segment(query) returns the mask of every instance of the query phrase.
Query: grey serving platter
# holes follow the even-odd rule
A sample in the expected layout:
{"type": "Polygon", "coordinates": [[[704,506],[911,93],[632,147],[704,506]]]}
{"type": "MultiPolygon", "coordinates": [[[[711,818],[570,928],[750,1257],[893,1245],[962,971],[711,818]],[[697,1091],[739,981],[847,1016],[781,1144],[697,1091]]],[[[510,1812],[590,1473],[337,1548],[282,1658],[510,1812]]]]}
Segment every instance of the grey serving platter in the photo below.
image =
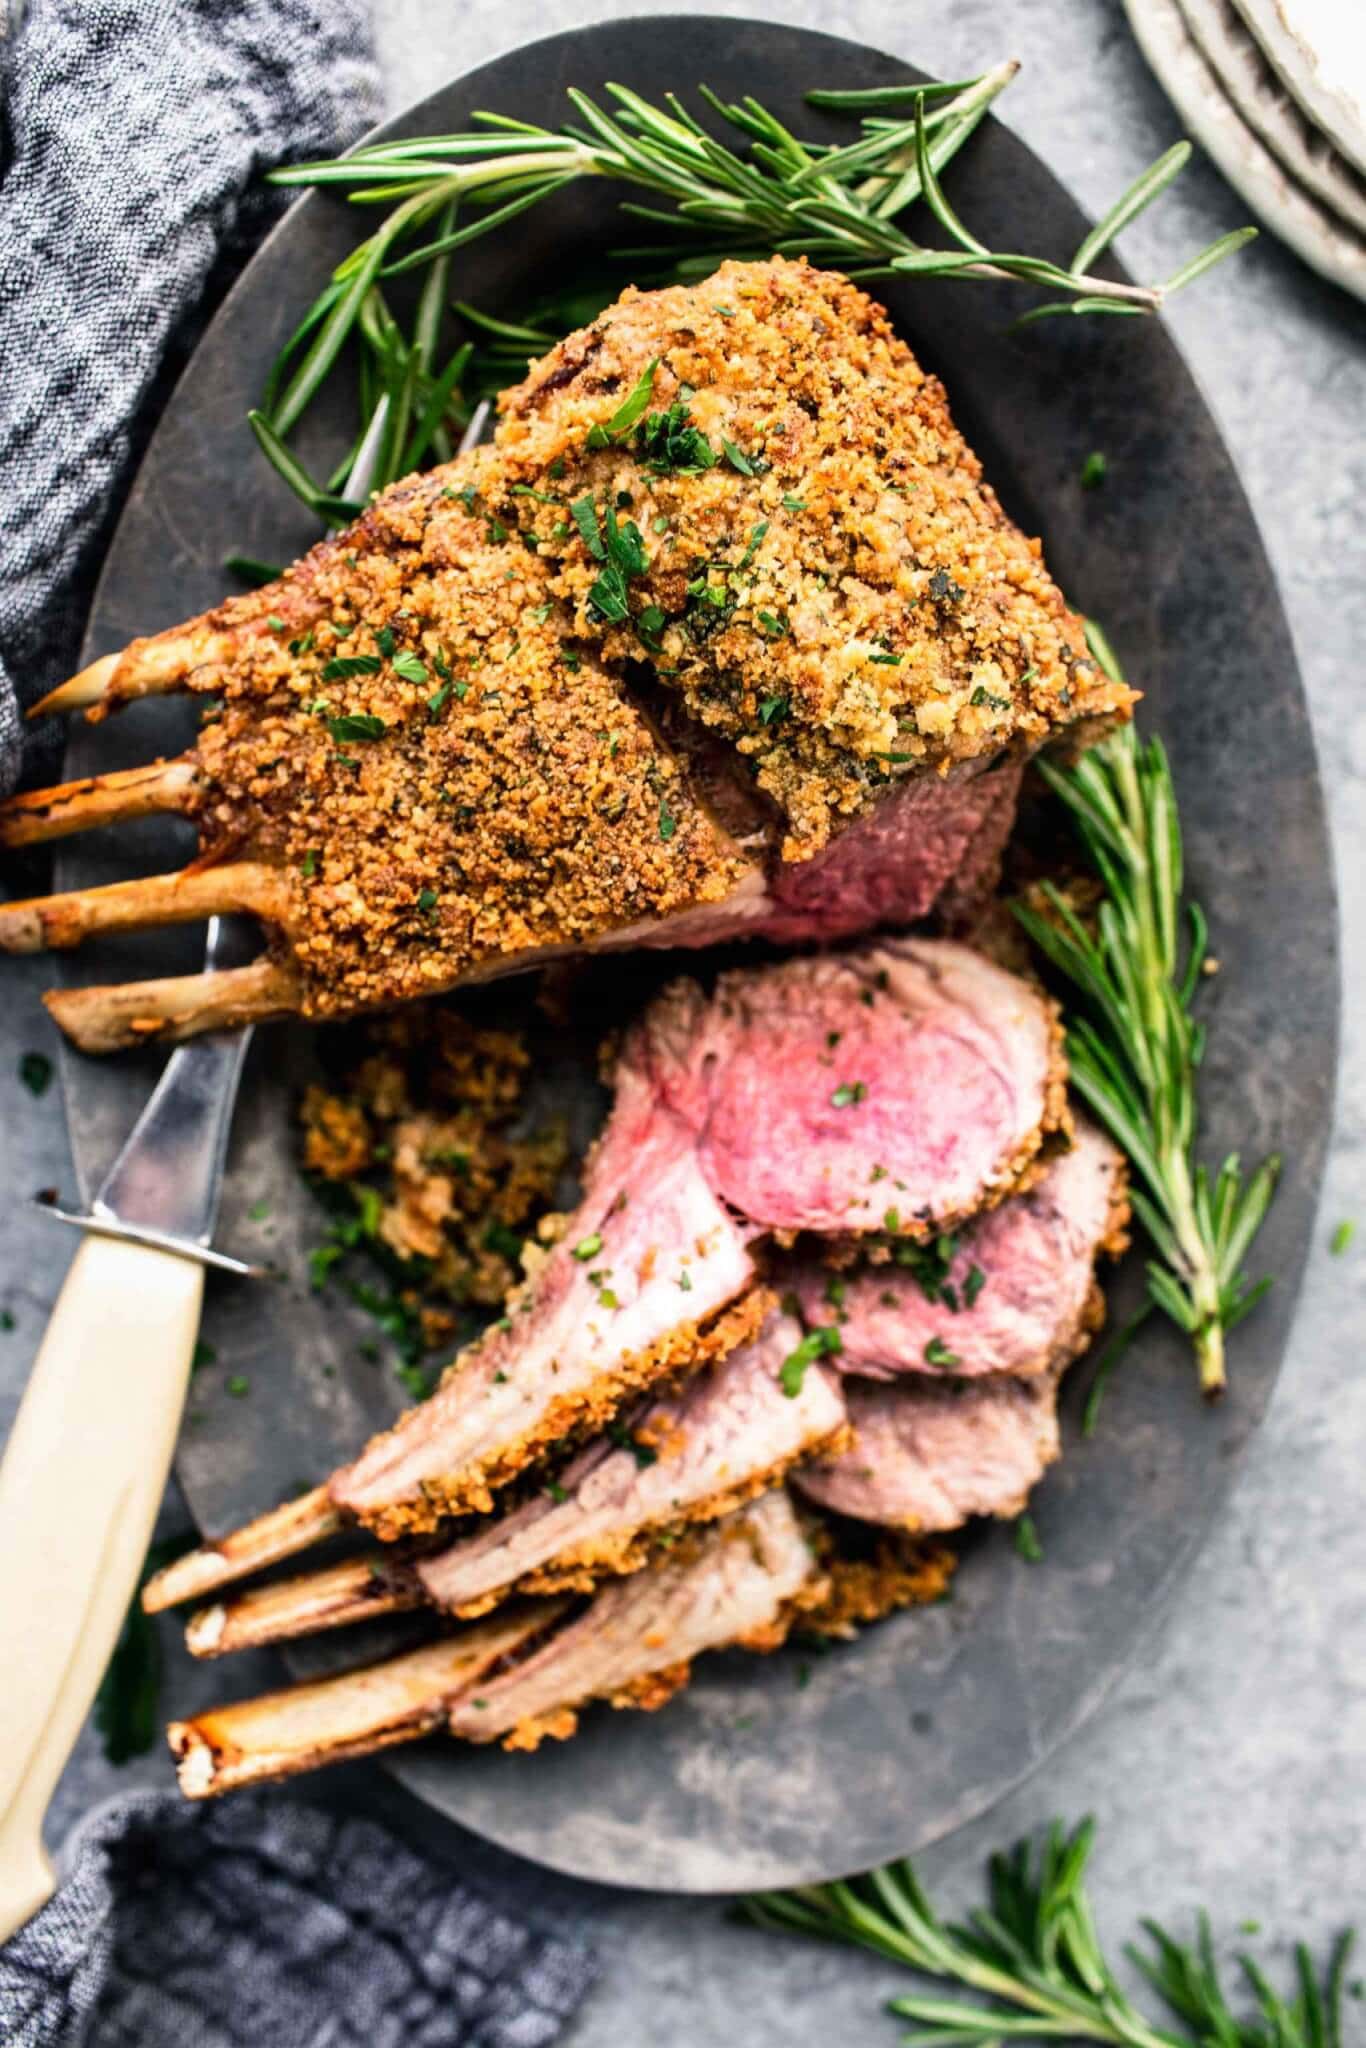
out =
{"type": "MultiPolygon", "coordinates": [[[[1103,620],[1176,762],[1192,885],[1207,908],[1223,969],[1201,998],[1212,1031],[1203,1094],[1208,1152],[1283,1150],[1288,1166],[1256,1259],[1278,1284],[1237,1336],[1232,1394],[1216,1409],[1201,1408],[1184,1343],[1154,1319],[1112,1382],[1098,1434],[1081,1439],[1078,1388],[1068,1392],[1068,1449],[1034,1504],[1044,1562],[1025,1563],[1001,1527],[970,1536],[952,1602],[892,1620],[828,1656],[713,1657],[664,1715],[591,1713],[577,1739],[524,1758],[430,1742],[392,1755],[386,1766],[433,1806],[508,1848],[567,1872],[627,1885],[707,1892],[816,1880],[924,1846],[985,1810],[1095,1710],[1188,1567],[1265,1408],[1284,1352],[1312,1223],[1332,1104],[1338,1005],[1335,899],[1311,730],[1281,603],[1233,461],[1171,336],[1155,321],[1058,320],[1011,333],[1016,287],[925,283],[885,290],[902,332],[947,382],[957,415],[1012,513],[1045,541],[1052,568],[1078,605],[1103,620]],[[1083,492],[1077,474],[1091,449],[1108,455],[1109,482],[1083,492]]],[[[319,1048],[302,1028],[259,1033],[238,1116],[219,1242],[279,1265],[273,1283],[212,1285],[205,1329],[217,1359],[199,1374],[177,1468],[201,1529],[217,1534],[325,1473],[402,1405],[397,1380],[359,1356],[365,1325],[334,1293],[310,1294],[305,1263],[321,1220],[295,1169],[291,1103],[319,1048]],[[227,1396],[229,1374],[249,1379],[247,1398],[227,1396]]],[[[276,349],[357,232],[356,211],[310,196],[279,225],[209,327],[162,418],[118,527],[91,618],[85,659],[193,613],[220,597],[230,550],[286,561],[317,535],[256,454],[244,421],[276,349]]],[[[482,106],[551,125],[564,115],[564,87],[620,80],[650,95],[699,79],[731,98],[754,89],[795,128],[847,136],[845,124],[802,107],[804,89],[915,78],[898,59],[793,27],[675,17],[612,23],[550,37],[446,86],[382,131],[394,135],[459,128],[482,106]]],[[[576,189],[462,255],[459,295],[515,311],[621,236],[609,191],[576,189]]],[[[955,204],[998,247],[1070,252],[1088,224],[1049,172],[1003,125],[988,120],[950,173],[955,204]]],[[[87,1195],[143,1100],[158,1065],[152,1055],[101,1063],[66,1055],[64,1081],[77,1169],[87,1195]]],[[[122,764],[184,743],[186,706],[147,702],[71,738],[70,773],[122,764]]],[[[167,866],[185,851],[172,830],[146,825],[76,843],[59,863],[65,885],[167,866]]],[[[69,964],[73,981],[193,968],[198,934],[102,944],[69,964]]],[[[602,1100],[568,1062],[546,1080],[587,1131],[602,1100]]],[[[607,1014],[632,999],[634,970],[626,963],[595,982],[592,1002],[607,1014]]],[[[298,1670],[358,1654],[354,1637],[294,1658],[298,1670]]],[[[317,425],[316,462],[342,442],[341,418],[317,425]]],[[[1140,1284],[1132,1269],[1115,1284],[1119,1312],[1140,1284]]]]}

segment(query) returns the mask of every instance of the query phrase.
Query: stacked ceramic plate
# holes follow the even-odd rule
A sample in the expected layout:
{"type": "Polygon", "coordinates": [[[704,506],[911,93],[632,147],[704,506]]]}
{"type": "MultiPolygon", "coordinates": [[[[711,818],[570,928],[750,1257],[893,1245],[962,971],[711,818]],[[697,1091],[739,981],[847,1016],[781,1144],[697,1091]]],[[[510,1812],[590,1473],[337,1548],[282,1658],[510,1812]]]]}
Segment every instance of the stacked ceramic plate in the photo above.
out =
{"type": "Polygon", "coordinates": [[[1366,0],[1124,0],[1130,24],[1149,62],[1189,128],[1263,222],[1317,271],[1366,299],[1366,0]]]}

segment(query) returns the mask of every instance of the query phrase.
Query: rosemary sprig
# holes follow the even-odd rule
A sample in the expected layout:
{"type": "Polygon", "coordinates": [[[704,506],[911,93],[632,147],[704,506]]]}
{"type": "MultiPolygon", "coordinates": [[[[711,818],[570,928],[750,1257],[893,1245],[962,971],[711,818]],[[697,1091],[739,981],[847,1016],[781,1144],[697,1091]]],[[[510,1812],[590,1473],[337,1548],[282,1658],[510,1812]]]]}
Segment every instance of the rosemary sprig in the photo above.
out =
{"type": "Polygon", "coordinates": [[[913,1994],[892,1999],[888,2011],[913,2023],[906,2048],[999,2048],[1008,2040],[1106,2043],[1118,2048],[1342,2048],[1342,2007],[1353,1932],[1340,1934],[1321,1973],[1304,1944],[1295,1947],[1295,1988],[1288,1998],[1279,1997],[1256,1961],[1244,1954],[1238,1960],[1255,2011],[1236,2014],[1220,1981],[1208,1918],[1201,1914],[1195,1943],[1181,1945],[1153,1920],[1142,1922],[1153,1952],[1127,1947],[1125,1952],[1177,2024],[1157,2024],[1128,1999],[1100,1945],[1084,1881],[1095,1828],[1088,1819],[1068,1835],[1056,1821],[1035,1848],[1025,1841],[990,1861],[988,1904],[963,1925],[945,1924],[937,1915],[908,1859],[855,1879],[750,1898],[741,1910],[757,1925],[867,1948],[923,1975],[966,1988],[975,1999],[913,1994]]]}
{"type": "MultiPolygon", "coordinates": [[[[812,93],[811,100],[859,113],[860,138],[842,147],[801,141],[752,96],[731,104],[702,87],[706,107],[740,135],[743,154],[712,137],[672,93],[658,106],[622,86],[608,84],[606,108],[575,88],[568,95],[576,119],[556,131],[481,112],[468,132],[369,145],[344,158],[290,166],[271,175],[278,184],[337,187],[356,204],[390,206],[380,225],[342,261],[279,356],[252,422],[263,451],[287,483],[326,521],[339,512],[338,488],[377,409],[384,407],[388,431],[375,481],[381,487],[432,454],[443,460],[468,416],[468,352],[440,346],[453,256],[577,178],[603,177],[651,196],[623,201],[623,210],[665,238],[612,253],[633,266],[662,265],[666,279],[707,276],[726,255],[803,254],[862,279],[898,275],[1019,279],[1050,294],[1027,319],[1063,312],[1144,315],[1254,234],[1248,227],[1208,247],[1163,284],[1133,285],[1095,275],[1092,267],[1118,233],[1169,184],[1190,155],[1190,144],[1179,143],[1135,182],[1064,265],[1040,256],[991,250],[962,222],[943,193],[940,176],[1019,68],[1009,61],[968,82],[852,94],[812,93]],[[327,482],[311,479],[285,444],[354,339],[359,342],[360,414],[355,441],[327,482]],[[404,333],[390,305],[392,282],[420,270],[426,273],[411,334],[404,333]],[[934,247],[907,234],[899,217],[922,200],[949,244],[934,247]]],[[[515,338],[530,353],[545,342],[534,328],[515,338]]]]}
{"type": "MultiPolygon", "coordinates": [[[[1180,822],[1167,758],[1159,738],[1143,742],[1131,724],[1103,740],[1069,768],[1040,761],[1040,771],[1069,811],[1104,893],[1093,921],[1085,920],[1053,883],[1041,885],[1046,910],[1018,902],[1014,912],[1038,947],[1079,992],[1081,1006],[1067,1021],[1071,1080],[1125,1152],[1136,1172],[1132,1203],[1157,1255],[1146,1263],[1150,1297],[1192,1338],[1203,1393],[1215,1397],[1226,1387],[1225,1337],[1267,1291],[1269,1277],[1249,1285],[1242,1265],[1272,1197],[1281,1161],[1273,1154],[1245,1180],[1237,1153],[1229,1154],[1213,1178],[1196,1162],[1197,1078],[1205,1037],[1192,1006],[1207,960],[1207,924],[1199,905],[1184,901],[1180,822]]],[[[1094,657],[1110,678],[1121,680],[1115,656],[1092,622],[1086,630],[1094,657]]]]}

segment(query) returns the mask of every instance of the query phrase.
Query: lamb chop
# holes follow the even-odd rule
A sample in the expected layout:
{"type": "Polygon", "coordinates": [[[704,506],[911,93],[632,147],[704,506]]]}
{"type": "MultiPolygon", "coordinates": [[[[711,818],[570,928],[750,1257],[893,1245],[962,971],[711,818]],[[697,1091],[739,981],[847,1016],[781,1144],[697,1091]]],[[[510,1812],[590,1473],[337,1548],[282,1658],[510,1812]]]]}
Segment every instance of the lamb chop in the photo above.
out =
{"type": "Polygon", "coordinates": [[[435,1394],[314,1493],[172,1566],[147,1588],[151,1608],[202,1595],[358,1520],[384,1539],[432,1529],[447,1514],[492,1508],[494,1492],[564,1436],[600,1425],[636,1389],[720,1355],[755,1333],[766,1309],[754,1256],[761,1237],[812,1231],[920,1242],[1013,1192],[1036,1171],[1040,1148],[1067,1119],[1056,1009],[1035,987],[954,941],[897,939],[830,956],[723,974],[711,999],[688,980],[670,987],[629,1035],[618,1069],[616,1106],[586,1166],[584,1200],[507,1319],[461,1357],[435,1394]]]}
{"type": "Polygon", "coordinates": [[[187,757],[19,798],[0,808],[0,840],[17,843],[154,811],[185,811],[200,827],[201,856],[183,873],[0,907],[0,948],[75,944],[89,933],[250,910],[268,925],[269,952],[233,974],[55,994],[50,1006],[66,1031],[92,1051],[280,1014],[345,1015],[595,946],[705,943],[723,935],[832,936],[862,928],[870,916],[922,917],[957,866],[987,867],[1000,843],[1020,758],[1045,741],[1127,715],[1130,693],[1101,677],[1037,550],[1006,519],[929,380],[868,298],[840,278],[780,261],[727,265],[707,284],[624,299],[554,351],[506,401],[497,445],[393,487],[274,584],[94,664],[39,707],[106,710],[136,697],[185,687],[217,705],[187,757]]]}
{"type": "Polygon", "coordinates": [[[836,1363],[841,1372],[878,1379],[945,1374],[961,1378],[1007,1374],[1023,1377],[1060,1369],[1083,1349],[1104,1313],[1094,1268],[1100,1251],[1116,1256],[1126,1246],[1127,1178],[1123,1156],[1089,1118],[1074,1112],[1073,1144],[1028,1191],[973,1220],[961,1233],[926,1246],[905,1241],[894,1250],[899,1263],[833,1276],[807,1260],[783,1275],[809,1325],[836,1323],[841,1341],[836,1363]]]}
{"type": "Polygon", "coordinates": [[[709,1648],[733,1644],[766,1651],[782,1643],[794,1614],[819,1599],[825,1585],[812,1543],[784,1493],[774,1492],[710,1526],[630,1578],[613,1581],[574,1617],[566,1600],[529,1601],[397,1658],[172,1723],[168,1733],[184,1793],[200,1799],[264,1778],[282,1776],[414,1739],[444,1724],[463,1739],[528,1749],[547,1735],[568,1736],[589,1700],[654,1710],[687,1682],[691,1660],[709,1648]]]}
{"type": "Polygon", "coordinates": [[[838,1331],[839,1348],[810,1363],[811,1343],[790,1313],[773,1311],[755,1340],[600,1437],[526,1500],[444,1549],[414,1561],[370,1554],[219,1601],[191,1616],[185,1638],[194,1655],[209,1656],[333,1628],[428,1602],[469,1618],[516,1593],[587,1588],[600,1576],[637,1569],[655,1544],[773,1484],[789,1467],[823,1453],[808,1492],[854,1514],[853,1493],[828,1494],[866,1472],[856,1498],[901,1501],[896,1526],[913,1517],[906,1490],[915,1479],[922,1505],[915,1526],[946,1533],[974,1514],[1011,1514],[1047,1459],[1055,1378],[1089,1342],[1104,1312],[1094,1267],[1100,1252],[1115,1256],[1125,1247],[1126,1179],[1123,1158],[1090,1120],[1076,1113],[1074,1146],[1051,1162],[1043,1179],[968,1225],[959,1237],[925,1245],[899,1239],[896,1250],[913,1263],[872,1266],[853,1276],[822,1267],[809,1251],[784,1263],[779,1276],[810,1332],[838,1331]],[[907,1395],[905,1428],[879,1431],[875,1378],[956,1384],[943,1402],[927,1386],[907,1395]],[[1046,1380],[1037,1410],[1010,1391],[1005,1375],[1046,1380]],[[852,1422],[870,1416],[852,1457],[835,1459],[852,1422]],[[959,1382],[980,1386],[981,1400],[965,1402],[959,1382]],[[849,1410],[832,1380],[845,1374],[849,1410]],[[964,1475],[964,1448],[975,1458],[975,1475],[964,1475]]]}
{"type": "Polygon", "coordinates": [[[820,1457],[794,1474],[794,1483],[804,1498],[844,1516],[926,1535],[954,1530],[978,1514],[1009,1518],[1019,1513],[1035,1483],[1060,1452],[1057,1400],[1061,1369],[1054,1367],[1026,1378],[1001,1373],[968,1381],[907,1376],[891,1384],[851,1378],[842,1382],[854,1442],[831,1457],[820,1457]]]}

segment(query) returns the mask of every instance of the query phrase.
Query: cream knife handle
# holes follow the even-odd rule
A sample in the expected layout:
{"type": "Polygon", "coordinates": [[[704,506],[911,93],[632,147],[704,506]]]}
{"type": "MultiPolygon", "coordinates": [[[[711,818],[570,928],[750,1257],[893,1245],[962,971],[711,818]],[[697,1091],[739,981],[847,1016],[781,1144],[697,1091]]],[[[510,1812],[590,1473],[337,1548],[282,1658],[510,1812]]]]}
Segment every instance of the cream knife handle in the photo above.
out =
{"type": "Polygon", "coordinates": [[[54,1309],[0,1466],[0,1943],[50,1897],[55,1882],[41,1829],[53,1789],[85,1720],[136,1588],[169,1469],[199,1327],[204,1275],[198,1261],[92,1234],[80,1244],[54,1309]]]}

